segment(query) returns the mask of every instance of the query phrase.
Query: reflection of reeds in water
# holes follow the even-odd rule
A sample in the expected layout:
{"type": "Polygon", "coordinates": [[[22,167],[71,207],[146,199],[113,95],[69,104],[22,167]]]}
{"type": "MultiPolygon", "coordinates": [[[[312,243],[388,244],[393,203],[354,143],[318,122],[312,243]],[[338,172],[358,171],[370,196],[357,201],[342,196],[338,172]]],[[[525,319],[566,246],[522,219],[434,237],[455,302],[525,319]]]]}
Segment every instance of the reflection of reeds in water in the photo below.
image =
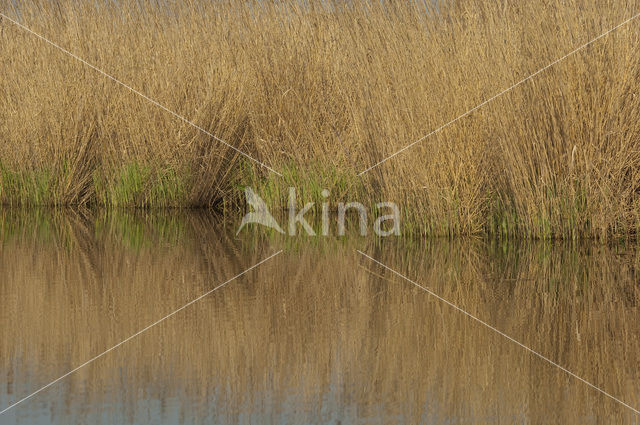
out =
{"type": "MultiPolygon", "coordinates": [[[[92,420],[98,412],[140,419],[140,399],[161,399],[168,410],[178,402],[186,422],[209,415],[222,421],[246,421],[247,414],[298,423],[334,419],[378,423],[431,421],[435,423],[523,422],[538,423],[632,422],[629,411],[411,286],[359,257],[347,243],[330,250],[298,246],[66,379],[15,410],[47,406],[46,414],[92,420]]],[[[134,250],[116,231],[121,225],[103,225],[103,232],[95,232],[93,221],[60,216],[69,223],[65,251],[54,242],[22,237],[6,240],[1,247],[0,317],[4,325],[0,329],[0,360],[7,382],[0,390],[0,399],[16,400],[274,252],[259,241],[252,248],[216,229],[205,215],[182,218],[180,239],[168,244],[148,229],[146,238],[157,242],[137,244],[134,250]]],[[[369,247],[372,255],[602,388],[635,406],[640,404],[638,369],[640,347],[638,321],[637,251],[633,249],[547,245],[496,246],[475,242],[440,242],[408,249],[400,242],[369,247]]]]}

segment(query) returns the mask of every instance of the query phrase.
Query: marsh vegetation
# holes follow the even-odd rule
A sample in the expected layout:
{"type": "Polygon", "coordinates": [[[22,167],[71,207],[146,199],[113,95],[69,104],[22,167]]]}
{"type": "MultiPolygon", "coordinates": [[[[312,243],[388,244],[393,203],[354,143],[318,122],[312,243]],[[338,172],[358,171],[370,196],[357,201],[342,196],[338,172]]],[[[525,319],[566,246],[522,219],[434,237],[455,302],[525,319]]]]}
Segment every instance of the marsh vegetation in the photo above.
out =
{"type": "Polygon", "coordinates": [[[402,207],[404,233],[438,236],[482,234],[530,238],[635,237],[640,225],[640,29],[634,20],[442,131],[358,178],[360,172],[636,14],[640,7],[639,0],[548,0],[531,2],[465,0],[425,2],[331,1],[244,1],[136,2],[44,1],[16,2],[1,0],[2,12],[286,176],[281,178],[5,19],[0,24],[0,202],[9,205],[77,205],[100,207],[206,207],[232,213],[243,211],[241,186],[250,185],[276,202],[292,183],[311,200],[323,189],[331,190],[337,202],[341,196],[369,205],[390,200],[402,207]]]}

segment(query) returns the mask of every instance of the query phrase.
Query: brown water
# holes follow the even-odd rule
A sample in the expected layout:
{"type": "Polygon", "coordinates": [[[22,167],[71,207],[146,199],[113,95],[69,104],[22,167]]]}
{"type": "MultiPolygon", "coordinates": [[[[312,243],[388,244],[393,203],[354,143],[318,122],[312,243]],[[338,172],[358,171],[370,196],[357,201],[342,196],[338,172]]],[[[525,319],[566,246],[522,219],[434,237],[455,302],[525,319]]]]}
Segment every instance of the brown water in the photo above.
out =
{"type": "Polygon", "coordinates": [[[358,248],[636,409],[640,408],[640,251],[632,245],[489,243],[481,240],[416,242],[400,238],[374,241],[366,238],[291,238],[257,236],[254,228],[236,237],[234,223],[223,225],[218,218],[201,214],[157,214],[125,213],[102,215],[0,212],[0,411],[282,248],[284,252],[1,415],[0,424],[324,423],[539,424],[640,423],[638,414],[358,254],[358,248]]]}

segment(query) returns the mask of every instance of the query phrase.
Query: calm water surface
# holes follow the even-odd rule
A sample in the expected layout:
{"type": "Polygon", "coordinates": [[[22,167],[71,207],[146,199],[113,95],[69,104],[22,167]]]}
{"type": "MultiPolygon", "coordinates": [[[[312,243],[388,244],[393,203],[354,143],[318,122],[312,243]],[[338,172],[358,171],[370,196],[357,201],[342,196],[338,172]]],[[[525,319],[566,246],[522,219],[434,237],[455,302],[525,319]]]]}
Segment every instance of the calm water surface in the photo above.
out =
{"type": "Polygon", "coordinates": [[[236,237],[234,223],[222,224],[218,218],[202,214],[156,214],[138,213],[94,214],[0,211],[0,411],[279,250],[284,252],[0,416],[0,424],[47,424],[308,423],[559,424],[640,423],[637,414],[358,254],[358,248],[635,408],[640,408],[640,251],[632,245],[508,244],[478,240],[417,242],[401,239],[374,240],[363,238],[283,238],[257,234],[253,228],[236,237]]]}

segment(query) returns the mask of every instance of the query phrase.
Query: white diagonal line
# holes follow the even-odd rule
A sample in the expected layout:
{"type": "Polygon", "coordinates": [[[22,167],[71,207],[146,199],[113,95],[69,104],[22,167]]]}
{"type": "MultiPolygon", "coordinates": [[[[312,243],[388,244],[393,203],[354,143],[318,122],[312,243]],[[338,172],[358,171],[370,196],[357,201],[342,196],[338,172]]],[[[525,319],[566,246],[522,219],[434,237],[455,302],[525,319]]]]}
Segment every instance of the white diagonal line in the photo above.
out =
{"type": "Polygon", "coordinates": [[[360,254],[405,280],[409,282],[431,295],[472,319],[476,321],[500,335],[504,337],[533,354],[563,371],[569,375],[610,398],[631,410],[637,414],[640,414],[640,410],[637,409],[624,402],[607,392],[601,389],[577,375],[555,362],[521,343],[508,335],[482,320],[464,310],[425,287],[410,279],[363,252],[359,250],[356,251],[360,254]]]}
{"type": "Polygon", "coordinates": [[[485,106],[507,93],[554,66],[573,55],[586,48],[623,26],[640,17],[640,12],[632,17],[626,20],[602,34],[547,65],[539,70],[485,101],[426,135],[392,154],[358,174],[361,176],[417,144],[434,135],[442,131],[453,124],[485,106]]]}
{"type": "Polygon", "coordinates": [[[184,305],[178,309],[151,324],[103,352],[99,354],[44,386],[27,396],[12,404],[1,411],[0,414],[1,415],[44,390],[50,387],[63,379],[115,349],[169,318],[217,290],[223,287],[234,280],[278,255],[283,251],[281,250],[263,260],[231,278],[195,299],[184,305]]]}
{"type": "Polygon", "coordinates": [[[282,174],[278,172],[264,163],[254,158],[248,154],[230,144],[201,127],[186,118],[171,110],[157,101],[151,98],[102,70],[52,41],[43,36],[4,14],[0,12],[0,16],[6,19],[22,29],[30,33],[87,66],[109,79],[122,86],[178,119],[189,125],[247,158],[274,173],[282,177],[282,174]]]}

